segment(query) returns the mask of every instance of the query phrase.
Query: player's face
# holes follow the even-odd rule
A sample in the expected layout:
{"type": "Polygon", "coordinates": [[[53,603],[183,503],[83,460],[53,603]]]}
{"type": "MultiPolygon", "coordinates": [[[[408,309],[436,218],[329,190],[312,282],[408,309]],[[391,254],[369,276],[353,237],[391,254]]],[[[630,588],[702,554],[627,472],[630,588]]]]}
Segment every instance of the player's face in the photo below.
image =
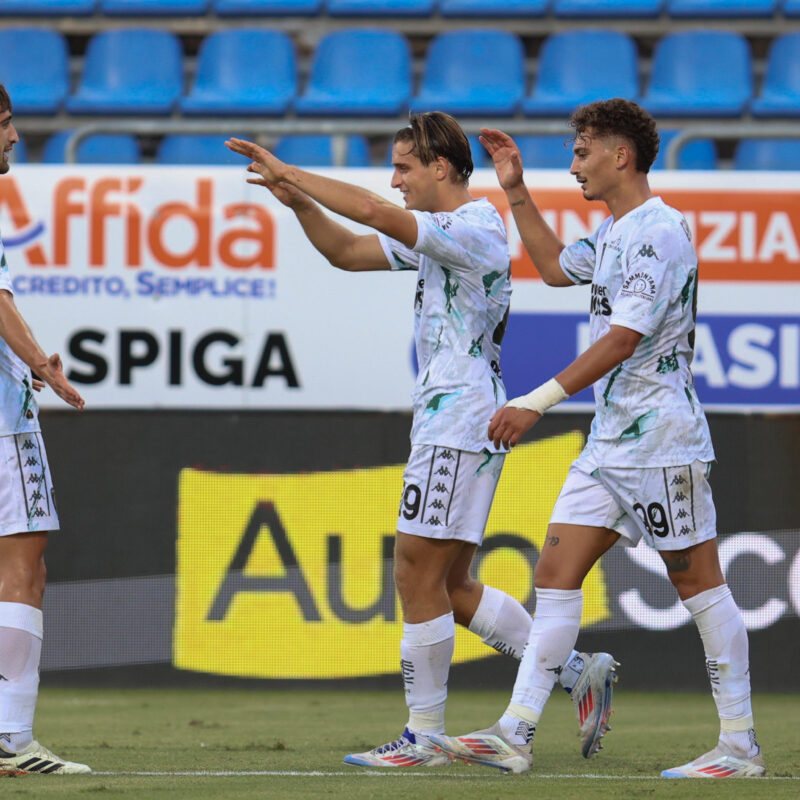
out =
{"type": "Polygon", "coordinates": [[[392,164],[394,171],[391,184],[392,188],[399,189],[403,196],[406,208],[410,210],[429,211],[437,211],[438,183],[435,178],[436,162],[428,165],[423,165],[419,158],[414,155],[410,154],[411,144],[405,140],[394,144],[392,155],[392,164]]]}
{"type": "Polygon", "coordinates": [[[575,176],[580,185],[585,199],[590,200],[604,200],[616,186],[620,178],[620,172],[618,168],[618,154],[615,140],[593,136],[591,128],[576,136],[573,148],[573,158],[570,173],[575,176]]]}
{"type": "Polygon", "coordinates": [[[12,116],[10,109],[0,113],[0,174],[6,174],[10,167],[8,159],[11,150],[14,144],[18,142],[19,138],[11,120],[12,116]]]}

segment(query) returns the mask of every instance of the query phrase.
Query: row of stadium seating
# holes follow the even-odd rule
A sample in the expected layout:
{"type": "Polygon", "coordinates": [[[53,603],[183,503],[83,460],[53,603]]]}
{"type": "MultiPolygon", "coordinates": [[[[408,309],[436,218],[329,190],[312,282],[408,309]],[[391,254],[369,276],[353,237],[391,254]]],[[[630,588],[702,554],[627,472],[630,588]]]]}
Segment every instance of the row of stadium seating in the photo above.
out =
{"type": "Polygon", "coordinates": [[[800,16],[800,0],[606,0],[602,2],[595,0],[1,0],[0,15],[88,15],[96,13],[112,16],[198,15],[213,12],[219,15],[274,15],[309,16],[327,13],[333,16],[400,17],[429,17],[437,12],[446,17],[539,17],[549,13],[563,18],[656,17],[663,13],[675,18],[765,18],[781,12],[787,16],[800,16]]]}
{"type": "Polygon", "coordinates": [[[4,57],[3,79],[20,114],[55,114],[62,110],[74,115],[169,115],[176,111],[186,115],[280,116],[292,112],[308,116],[400,116],[410,110],[440,109],[458,116],[502,116],[563,117],[580,104],[601,97],[619,96],[638,100],[658,118],[739,117],[747,113],[760,117],[800,117],[800,32],[788,32],[771,40],[761,92],[755,95],[753,60],[748,40],[736,31],[696,30],[668,33],[656,42],[647,87],[642,95],[637,45],[627,34],[611,30],[576,30],[550,35],[543,43],[531,92],[526,94],[525,54],[521,38],[507,31],[483,29],[457,30],[435,36],[428,47],[420,89],[413,95],[412,60],[408,40],[397,31],[378,29],[343,29],[323,36],[313,54],[308,85],[300,92],[295,44],[285,32],[260,28],[241,28],[216,31],[201,41],[190,91],[184,95],[184,61],[180,38],[166,29],[122,29],[99,32],[89,39],[78,89],[72,94],[66,40],[59,32],[35,27],[19,27],[0,30],[0,51],[4,57]]]}
{"type": "MultiPolygon", "coordinates": [[[[232,165],[244,166],[246,161],[223,146],[225,137],[206,135],[169,135],[160,140],[155,155],[155,163],[163,165],[187,164],[232,165]]],[[[800,139],[742,139],[736,146],[732,163],[733,169],[786,170],[800,170],[800,139]]],[[[78,163],[88,164],[139,164],[143,162],[142,146],[136,136],[128,134],[97,134],[81,140],[77,152],[78,163]]],[[[284,137],[277,142],[274,151],[278,157],[290,163],[314,167],[328,167],[337,163],[333,138],[328,135],[284,137]]],[[[542,136],[516,136],[526,168],[568,168],[571,158],[570,142],[562,136],[542,136]]],[[[720,166],[716,143],[708,138],[688,141],[679,155],[679,169],[714,169],[720,166]]],[[[371,160],[369,142],[362,136],[353,135],[346,138],[342,164],[349,167],[365,167],[375,165],[371,160]]],[[[64,161],[67,132],[56,133],[46,141],[42,155],[43,163],[59,163],[64,161]]],[[[491,166],[486,152],[475,136],[470,138],[475,168],[491,166]]],[[[664,131],[655,169],[664,168],[666,147],[678,131],[664,131]]],[[[19,163],[28,160],[24,140],[15,147],[14,159],[19,163]]],[[[391,146],[388,146],[382,166],[390,166],[391,146]]]]}

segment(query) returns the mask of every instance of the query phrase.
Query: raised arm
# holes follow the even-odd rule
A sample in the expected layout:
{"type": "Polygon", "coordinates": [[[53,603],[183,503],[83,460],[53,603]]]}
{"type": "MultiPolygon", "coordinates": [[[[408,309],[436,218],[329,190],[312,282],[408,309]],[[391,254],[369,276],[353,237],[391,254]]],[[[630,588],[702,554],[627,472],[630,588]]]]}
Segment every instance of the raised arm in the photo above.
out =
{"type": "Polygon", "coordinates": [[[348,183],[325,177],[283,163],[267,150],[251,142],[234,138],[227,141],[226,145],[232,150],[251,159],[248,170],[261,176],[267,184],[289,184],[331,211],[377,230],[409,247],[416,245],[418,233],[416,219],[412,213],[367,190],[348,183]]]}
{"type": "Polygon", "coordinates": [[[492,158],[499,181],[507,197],[523,243],[541,277],[550,286],[570,286],[574,285],[559,266],[559,256],[565,245],[545,221],[530,195],[523,181],[523,170],[520,152],[512,138],[500,130],[482,128],[480,139],[492,158]]]}
{"type": "Polygon", "coordinates": [[[41,349],[15,305],[12,294],[6,290],[0,290],[0,335],[19,358],[42,380],[52,387],[58,396],[68,404],[80,410],[84,409],[84,400],[65,377],[59,355],[55,354],[48,357],[41,349]]]}

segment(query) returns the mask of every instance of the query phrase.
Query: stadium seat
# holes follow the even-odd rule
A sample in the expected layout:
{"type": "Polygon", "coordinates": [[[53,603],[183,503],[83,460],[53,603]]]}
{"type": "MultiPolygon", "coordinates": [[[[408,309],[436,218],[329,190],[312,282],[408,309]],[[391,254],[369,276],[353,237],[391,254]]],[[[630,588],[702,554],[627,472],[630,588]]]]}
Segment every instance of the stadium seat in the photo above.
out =
{"type": "Polygon", "coordinates": [[[776,12],[778,5],[778,0],[667,0],[666,11],[671,18],[734,18],[745,17],[749,18],[764,17],[772,17],[776,12]]]}
{"type": "Polygon", "coordinates": [[[78,16],[89,15],[94,12],[98,0],[1,0],[0,5],[0,15],[13,16],[78,16]]]}
{"type": "MultiPolygon", "coordinates": [[[[200,164],[209,165],[232,165],[245,167],[249,162],[240,155],[233,152],[226,147],[224,143],[231,136],[209,135],[174,134],[165,136],[160,142],[156,152],[156,163],[166,165],[200,164]]],[[[252,139],[252,136],[241,134],[230,134],[238,138],[252,139]]]]}
{"type": "Polygon", "coordinates": [[[301,166],[316,167],[344,166],[351,167],[368,167],[370,163],[368,143],[364,137],[355,135],[347,137],[344,141],[344,151],[341,158],[337,158],[337,145],[333,137],[325,135],[299,135],[285,137],[279,140],[273,151],[276,156],[285,162],[301,166]]]}
{"type": "Polygon", "coordinates": [[[172,16],[204,14],[209,10],[210,0],[100,0],[99,10],[104,14],[110,16],[172,16]]]}
{"type": "Polygon", "coordinates": [[[655,116],[668,117],[735,117],[741,114],[752,94],[753,81],[750,46],[745,38],[736,32],[720,30],[693,30],[668,34],[656,43],[649,87],[642,104],[655,116]]]}
{"type": "Polygon", "coordinates": [[[628,34],[607,30],[581,30],[554,34],[545,39],[539,58],[539,70],[533,93],[523,101],[524,114],[535,116],[567,116],[579,105],[596,100],[617,97],[638,100],[639,88],[636,46],[628,34]]]}
{"type": "Polygon", "coordinates": [[[503,30],[473,29],[441,33],[432,40],[427,54],[421,91],[412,101],[412,111],[440,110],[455,115],[482,115],[511,116],[517,111],[525,89],[524,53],[520,38],[503,30]]]}
{"type": "Polygon", "coordinates": [[[783,7],[783,12],[785,16],[791,18],[800,16],[800,0],[784,0],[783,7]]]}
{"type": "Polygon", "coordinates": [[[660,14],[665,0],[553,0],[552,11],[556,18],[617,18],[621,17],[650,18],[656,17],[660,14]]]}
{"type": "Polygon", "coordinates": [[[532,135],[514,137],[522,157],[523,167],[534,169],[551,169],[568,170],[573,157],[572,150],[572,137],[570,133],[565,131],[564,135],[532,135]]]}
{"type": "Polygon", "coordinates": [[[319,43],[313,57],[310,79],[305,93],[294,102],[297,114],[329,116],[356,115],[376,116],[383,115],[396,116],[406,112],[411,92],[411,58],[408,43],[402,35],[392,31],[360,29],[338,31],[325,35],[319,43]]]}
{"type": "MultiPolygon", "coordinates": [[[[81,164],[136,164],[141,163],[141,155],[138,141],[135,136],[128,134],[95,134],[85,138],[78,144],[77,155],[77,162],[81,164]]],[[[65,163],[65,145],[71,131],[61,131],[49,137],[45,143],[42,158],[42,163],[65,163]]]]}
{"type": "MultiPolygon", "coordinates": [[[[687,170],[711,170],[716,169],[718,156],[716,143],[709,139],[693,139],[686,142],[681,148],[678,155],[678,169],[687,170]]],[[[666,154],[669,143],[679,132],[678,130],[660,130],[660,147],[655,161],[651,169],[661,169],[666,168],[666,154]]]]}
{"type": "Polygon", "coordinates": [[[198,55],[195,82],[189,94],[180,101],[180,107],[185,114],[194,115],[222,114],[247,116],[284,114],[296,92],[296,61],[293,43],[284,32],[260,29],[233,29],[218,31],[210,35],[202,42],[198,55]]]}
{"type": "Polygon", "coordinates": [[[0,72],[0,80],[9,92],[15,114],[56,114],[69,90],[69,73],[67,44],[63,35],[55,31],[39,28],[20,27],[0,30],[0,52],[3,58],[3,66],[0,72]]]}
{"type": "Polygon", "coordinates": [[[759,117],[800,117],[800,33],[795,32],[781,35],[771,41],[766,61],[766,72],[761,94],[751,102],[750,108],[753,115],[759,117]]]}
{"type": "Polygon", "coordinates": [[[546,15],[550,0],[441,0],[440,9],[443,16],[448,17],[477,17],[492,18],[515,17],[537,17],[546,15]]]}
{"type": "Polygon", "coordinates": [[[214,0],[213,8],[219,16],[256,16],[260,15],[289,16],[310,16],[319,13],[324,0],[214,0]]]}
{"type": "MultiPolygon", "coordinates": [[[[479,140],[478,135],[468,135],[467,138],[469,142],[473,163],[475,169],[491,166],[488,153],[479,140]]],[[[388,167],[392,167],[393,140],[388,143],[384,165],[388,167]]]]}
{"type": "Polygon", "coordinates": [[[66,109],[73,114],[117,114],[168,115],[173,109],[183,87],[183,71],[181,46],[178,37],[168,31],[129,28],[99,32],[90,39],[84,60],[83,77],[77,93],[66,100],[66,109]]]}
{"type": "Polygon", "coordinates": [[[402,16],[430,16],[433,12],[436,0],[327,0],[327,11],[332,16],[343,16],[376,17],[391,16],[395,17],[402,16]]]}
{"type": "Polygon", "coordinates": [[[742,139],[737,145],[734,156],[734,168],[740,170],[800,170],[800,139],[782,138],[774,139],[742,139]]]}

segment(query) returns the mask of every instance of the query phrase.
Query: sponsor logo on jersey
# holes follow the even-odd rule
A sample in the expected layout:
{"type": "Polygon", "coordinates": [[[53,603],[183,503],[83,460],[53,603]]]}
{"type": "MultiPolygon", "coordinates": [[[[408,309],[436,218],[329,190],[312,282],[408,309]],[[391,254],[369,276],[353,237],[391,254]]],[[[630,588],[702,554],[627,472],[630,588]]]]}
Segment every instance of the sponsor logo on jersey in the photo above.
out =
{"type": "Polygon", "coordinates": [[[622,295],[638,297],[649,302],[654,302],[656,291],[656,285],[651,275],[645,272],[637,271],[627,277],[620,291],[622,295]]]}

